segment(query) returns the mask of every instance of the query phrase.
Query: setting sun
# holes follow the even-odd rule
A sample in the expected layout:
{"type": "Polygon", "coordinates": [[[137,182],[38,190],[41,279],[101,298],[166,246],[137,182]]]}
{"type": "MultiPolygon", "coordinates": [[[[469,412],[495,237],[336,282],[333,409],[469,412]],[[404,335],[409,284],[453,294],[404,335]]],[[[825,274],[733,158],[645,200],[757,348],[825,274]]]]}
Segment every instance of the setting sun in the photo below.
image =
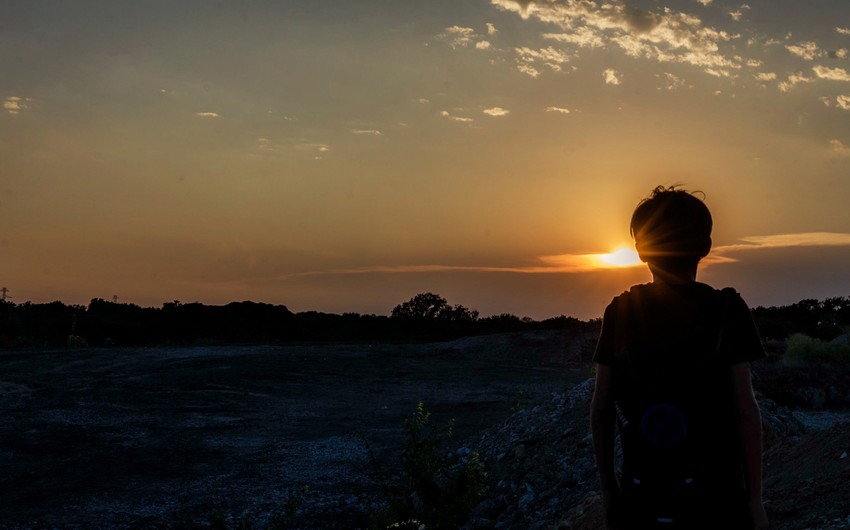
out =
{"type": "Polygon", "coordinates": [[[626,247],[622,247],[612,252],[599,255],[599,259],[606,264],[617,267],[627,267],[641,264],[641,261],[637,253],[633,248],[626,247]]]}

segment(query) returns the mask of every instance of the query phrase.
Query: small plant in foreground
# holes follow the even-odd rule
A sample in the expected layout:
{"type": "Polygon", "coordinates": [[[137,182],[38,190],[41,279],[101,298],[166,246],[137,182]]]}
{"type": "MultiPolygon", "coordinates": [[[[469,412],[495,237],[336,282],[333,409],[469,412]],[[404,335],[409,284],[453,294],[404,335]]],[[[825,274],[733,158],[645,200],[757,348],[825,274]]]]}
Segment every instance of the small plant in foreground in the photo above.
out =
{"type": "Polygon", "coordinates": [[[406,441],[402,454],[402,471],[395,481],[386,478],[376,461],[372,462],[379,480],[383,481],[388,500],[383,511],[376,515],[373,522],[376,528],[433,529],[456,528],[465,522],[471,510],[483,498],[485,473],[476,452],[466,449],[447,451],[443,444],[452,438],[453,430],[453,421],[438,427],[431,422],[431,414],[425,410],[423,403],[419,402],[414,412],[405,422],[406,441]]]}

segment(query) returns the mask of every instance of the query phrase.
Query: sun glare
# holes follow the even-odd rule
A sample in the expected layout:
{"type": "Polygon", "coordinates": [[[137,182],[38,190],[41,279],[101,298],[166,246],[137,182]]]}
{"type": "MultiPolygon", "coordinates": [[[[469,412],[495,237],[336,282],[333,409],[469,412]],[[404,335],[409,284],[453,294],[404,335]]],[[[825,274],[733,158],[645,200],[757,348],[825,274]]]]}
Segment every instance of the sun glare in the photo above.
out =
{"type": "Polygon", "coordinates": [[[622,247],[612,252],[599,255],[599,259],[604,263],[610,266],[619,267],[627,267],[641,264],[641,261],[637,253],[634,249],[627,247],[622,247]]]}

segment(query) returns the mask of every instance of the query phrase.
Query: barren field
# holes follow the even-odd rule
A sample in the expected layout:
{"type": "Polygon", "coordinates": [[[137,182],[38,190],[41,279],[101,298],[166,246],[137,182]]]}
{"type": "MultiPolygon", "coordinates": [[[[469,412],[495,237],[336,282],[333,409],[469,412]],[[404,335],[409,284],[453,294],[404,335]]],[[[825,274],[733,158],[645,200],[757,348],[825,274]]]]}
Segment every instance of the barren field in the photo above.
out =
{"type": "MultiPolygon", "coordinates": [[[[583,528],[596,528],[600,524],[587,422],[589,364],[580,360],[595,338],[549,331],[485,336],[431,344],[310,344],[275,346],[0,351],[0,529],[154,528],[258,529],[277,528],[367,528],[379,488],[367,455],[370,449],[387,472],[397,470],[405,420],[421,400],[439,424],[455,418],[455,443],[480,450],[490,470],[488,499],[475,511],[476,528],[583,528]]],[[[773,426],[765,464],[768,511],[777,529],[850,529],[850,424],[847,410],[789,410],[774,404],[762,410],[773,426]]],[[[805,374],[764,368],[755,384],[786,400],[820,398],[847,403],[847,371],[820,369],[805,374]]]]}
{"type": "Polygon", "coordinates": [[[402,439],[402,423],[421,399],[439,422],[456,418],[455,439],[461,440],[505,419],[515,405],[539,399],[587,377],[587,367],[577,368],[578,343],[556,333],[529,334],[518,336],[493,336],[431,345],[358,344],[126,349],[87,349],[71,351],[9,351],[0,353],[0,459],[0,528],[208,528],[215,519],[265,528],[296,508],[316,513],[315,526],[350,528],[363,523],[364,494],[374,488],[362,438],[367,439],[380,460],[390,463],[402,439]]]}

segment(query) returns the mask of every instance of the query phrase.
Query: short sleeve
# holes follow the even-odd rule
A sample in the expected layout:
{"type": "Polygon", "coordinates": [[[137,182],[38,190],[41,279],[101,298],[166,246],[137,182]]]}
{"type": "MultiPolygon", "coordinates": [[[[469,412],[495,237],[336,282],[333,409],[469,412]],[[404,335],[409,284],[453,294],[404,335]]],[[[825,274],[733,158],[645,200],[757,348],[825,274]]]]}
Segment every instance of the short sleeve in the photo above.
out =
{"type": "Polygon", "coordinates": [[[737,292],[731,294],[726,311],[720,345],[720,352],[730,366],[739,363],[757,361],[765,356],[764,348],[748,306],[737,292]]]}
{"type": "Polygon", "coordinates": [[[593,357],[592,362],[608,366],[613,365],[616,348],[615,332],[616,324],[616,299],[607,306],[604,314],[602,328],[593,357]]]}

